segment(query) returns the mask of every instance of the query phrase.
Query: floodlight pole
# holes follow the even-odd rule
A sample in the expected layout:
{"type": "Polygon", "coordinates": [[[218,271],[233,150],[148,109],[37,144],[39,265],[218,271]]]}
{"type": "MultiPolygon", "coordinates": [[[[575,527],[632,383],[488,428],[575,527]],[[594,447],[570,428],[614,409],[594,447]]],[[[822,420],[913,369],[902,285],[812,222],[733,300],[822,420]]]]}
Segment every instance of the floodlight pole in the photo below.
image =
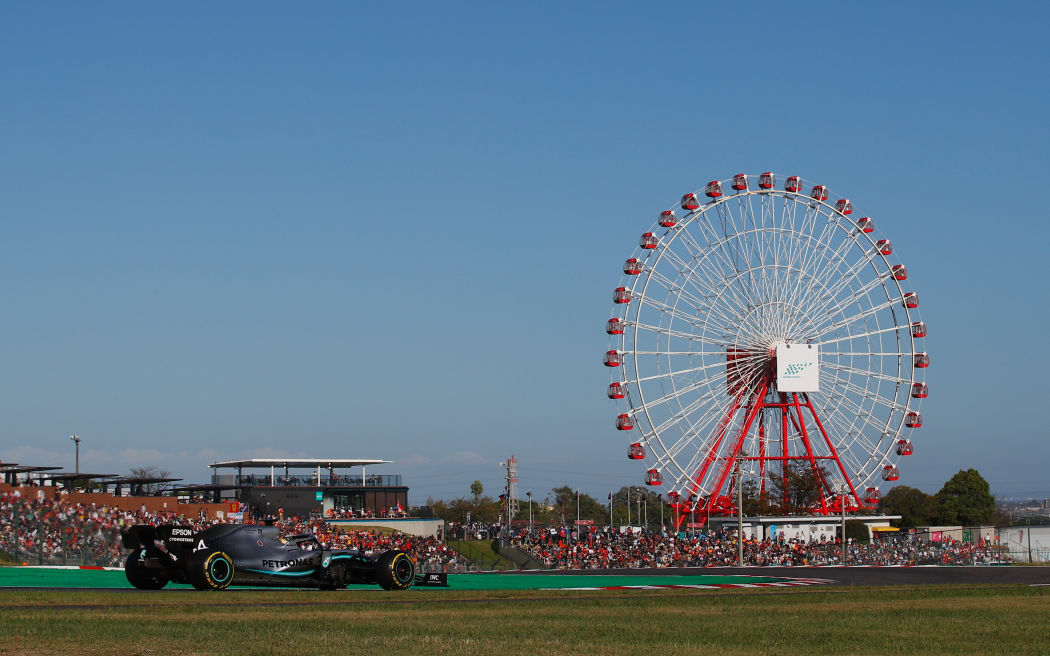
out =
{"type": "Polygon", "coordinates": [[[74,434],[69,436],[71,440],[75,442],[75,473],[79,474],[79,444],[81,439],[78,435],[74,434]]]}
{"type": "Polygon", "coordinates": [[[533,531],[533,519],[532,496],[532,491],[528,489],[527,494],[529,505],[529,532],[530,538],[533,531]]]}

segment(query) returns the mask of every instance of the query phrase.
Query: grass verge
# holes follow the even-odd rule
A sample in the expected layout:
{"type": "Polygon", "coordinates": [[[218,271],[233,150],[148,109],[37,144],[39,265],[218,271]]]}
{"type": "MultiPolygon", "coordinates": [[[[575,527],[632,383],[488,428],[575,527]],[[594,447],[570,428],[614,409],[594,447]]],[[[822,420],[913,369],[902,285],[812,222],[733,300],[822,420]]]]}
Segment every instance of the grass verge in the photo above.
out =
{"type": "Polygon", "coordinates": [[[1044,654],[1050,641],[1050,589],[1024,586],[927,586],[919,587],[839,588],[729,592],[682,591],[580,592],[518,591],[297,592],[289,591],[181,592],[0,590],[0,654],[289,654],[329,654],[345,652],[460,654],[537,653],[580,654],[796,654],[1044,654]]]}
{"type": "Polygon", "coordinates": [[[446,544],[476,564],[483,569],[501,570],[519,569],[515,563],[495,552],[490,540],[464,540],[462,541],[447,541],[446,544]]]}

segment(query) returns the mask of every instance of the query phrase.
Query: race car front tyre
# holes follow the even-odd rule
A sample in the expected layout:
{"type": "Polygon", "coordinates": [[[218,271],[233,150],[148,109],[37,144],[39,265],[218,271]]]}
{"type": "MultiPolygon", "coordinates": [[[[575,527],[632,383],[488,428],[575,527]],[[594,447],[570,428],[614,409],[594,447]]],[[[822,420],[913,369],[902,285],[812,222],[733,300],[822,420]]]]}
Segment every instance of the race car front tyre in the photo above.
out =
{"type": "Polygon", "coordinates": [[[235,568],[231,557],[222,551],[217,550],[196,554],[191,559],[189,565],[188,579],[196,590],[222,590],[228,587],[234,579],[235,568]]]}
{"type": "Polygon", "coordinates": [[[404,552],[391,550],[386,552],[379,557],[376,566],[376,580],[384,590],[402,590],[411,586],[414,579],[414,566],[408,555],[404,552]]]}
{"type": "Polygon", "coordinates": [[[163,571],[144,567],[141,562],[141,550],[134,550],[128,556],[125,562],[125,572],[127,579],[134,587],[144,590],[158,590],[164,587],[168,581],[163,571]]]}

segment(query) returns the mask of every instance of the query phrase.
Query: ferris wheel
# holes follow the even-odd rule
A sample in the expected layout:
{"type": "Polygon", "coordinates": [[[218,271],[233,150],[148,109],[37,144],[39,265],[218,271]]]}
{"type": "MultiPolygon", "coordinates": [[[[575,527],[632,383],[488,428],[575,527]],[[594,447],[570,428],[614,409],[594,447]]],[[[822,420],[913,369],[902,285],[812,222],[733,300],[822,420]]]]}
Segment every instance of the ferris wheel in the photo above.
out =
{"type": "Polygon", "coordinates": [[[710,515],[734,512],[734,469],[756,482],[761,495],[781,495],[787,508],[792,470],[811,474],[820,492],[807,510],[820,514],[871,507],[878,503],[880,482],[899,480],[898,459],[913,454],[912,432],[923,425],[919,404],[929,394],[923,375],[931,360],[922,346],[927,330],[919,314],[919,297],[908,285],[908,268],[893,259],[894,245],[877,233],[872,217],[855,218],[851,200],[831,196],[829,189],[790,175],[778,190],[774,173],[738,174],[726,181],[710,181],[702,191],[685,194],[677,206],[662,211],[640,239],[637,251],[623,264],[623,277],[612,298],[617,313],[605,323],[611,343],[603,362],[614,376],[606,394],[620,405],[614,425],[628,436],[628,459],[646,462],[645,483],[665,488],[672,506],[701,521],[710,515]]]}

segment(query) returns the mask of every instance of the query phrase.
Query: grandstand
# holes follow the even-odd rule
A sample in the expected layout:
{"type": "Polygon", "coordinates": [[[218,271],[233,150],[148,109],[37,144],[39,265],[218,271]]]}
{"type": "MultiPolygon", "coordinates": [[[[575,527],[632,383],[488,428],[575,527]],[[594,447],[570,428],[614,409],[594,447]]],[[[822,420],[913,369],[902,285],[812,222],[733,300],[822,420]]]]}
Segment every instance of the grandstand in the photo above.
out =
{"type": "Polygon", "coordinates": [[[403,515],[408,506],[408,487],[403,485],[401,475],[368,474],[367,467],[392,463],[385,459],[310,458],[288,459],[253,458],[212,463],[212,485],[225,487],[219,498],[239,501],[248,505],[255,516],[284,515],[308,516],[315,515],[350,517],[387,517],[403,515]],[[236,470],[231,474],[219,473],[224,469],[236,470]]]}

